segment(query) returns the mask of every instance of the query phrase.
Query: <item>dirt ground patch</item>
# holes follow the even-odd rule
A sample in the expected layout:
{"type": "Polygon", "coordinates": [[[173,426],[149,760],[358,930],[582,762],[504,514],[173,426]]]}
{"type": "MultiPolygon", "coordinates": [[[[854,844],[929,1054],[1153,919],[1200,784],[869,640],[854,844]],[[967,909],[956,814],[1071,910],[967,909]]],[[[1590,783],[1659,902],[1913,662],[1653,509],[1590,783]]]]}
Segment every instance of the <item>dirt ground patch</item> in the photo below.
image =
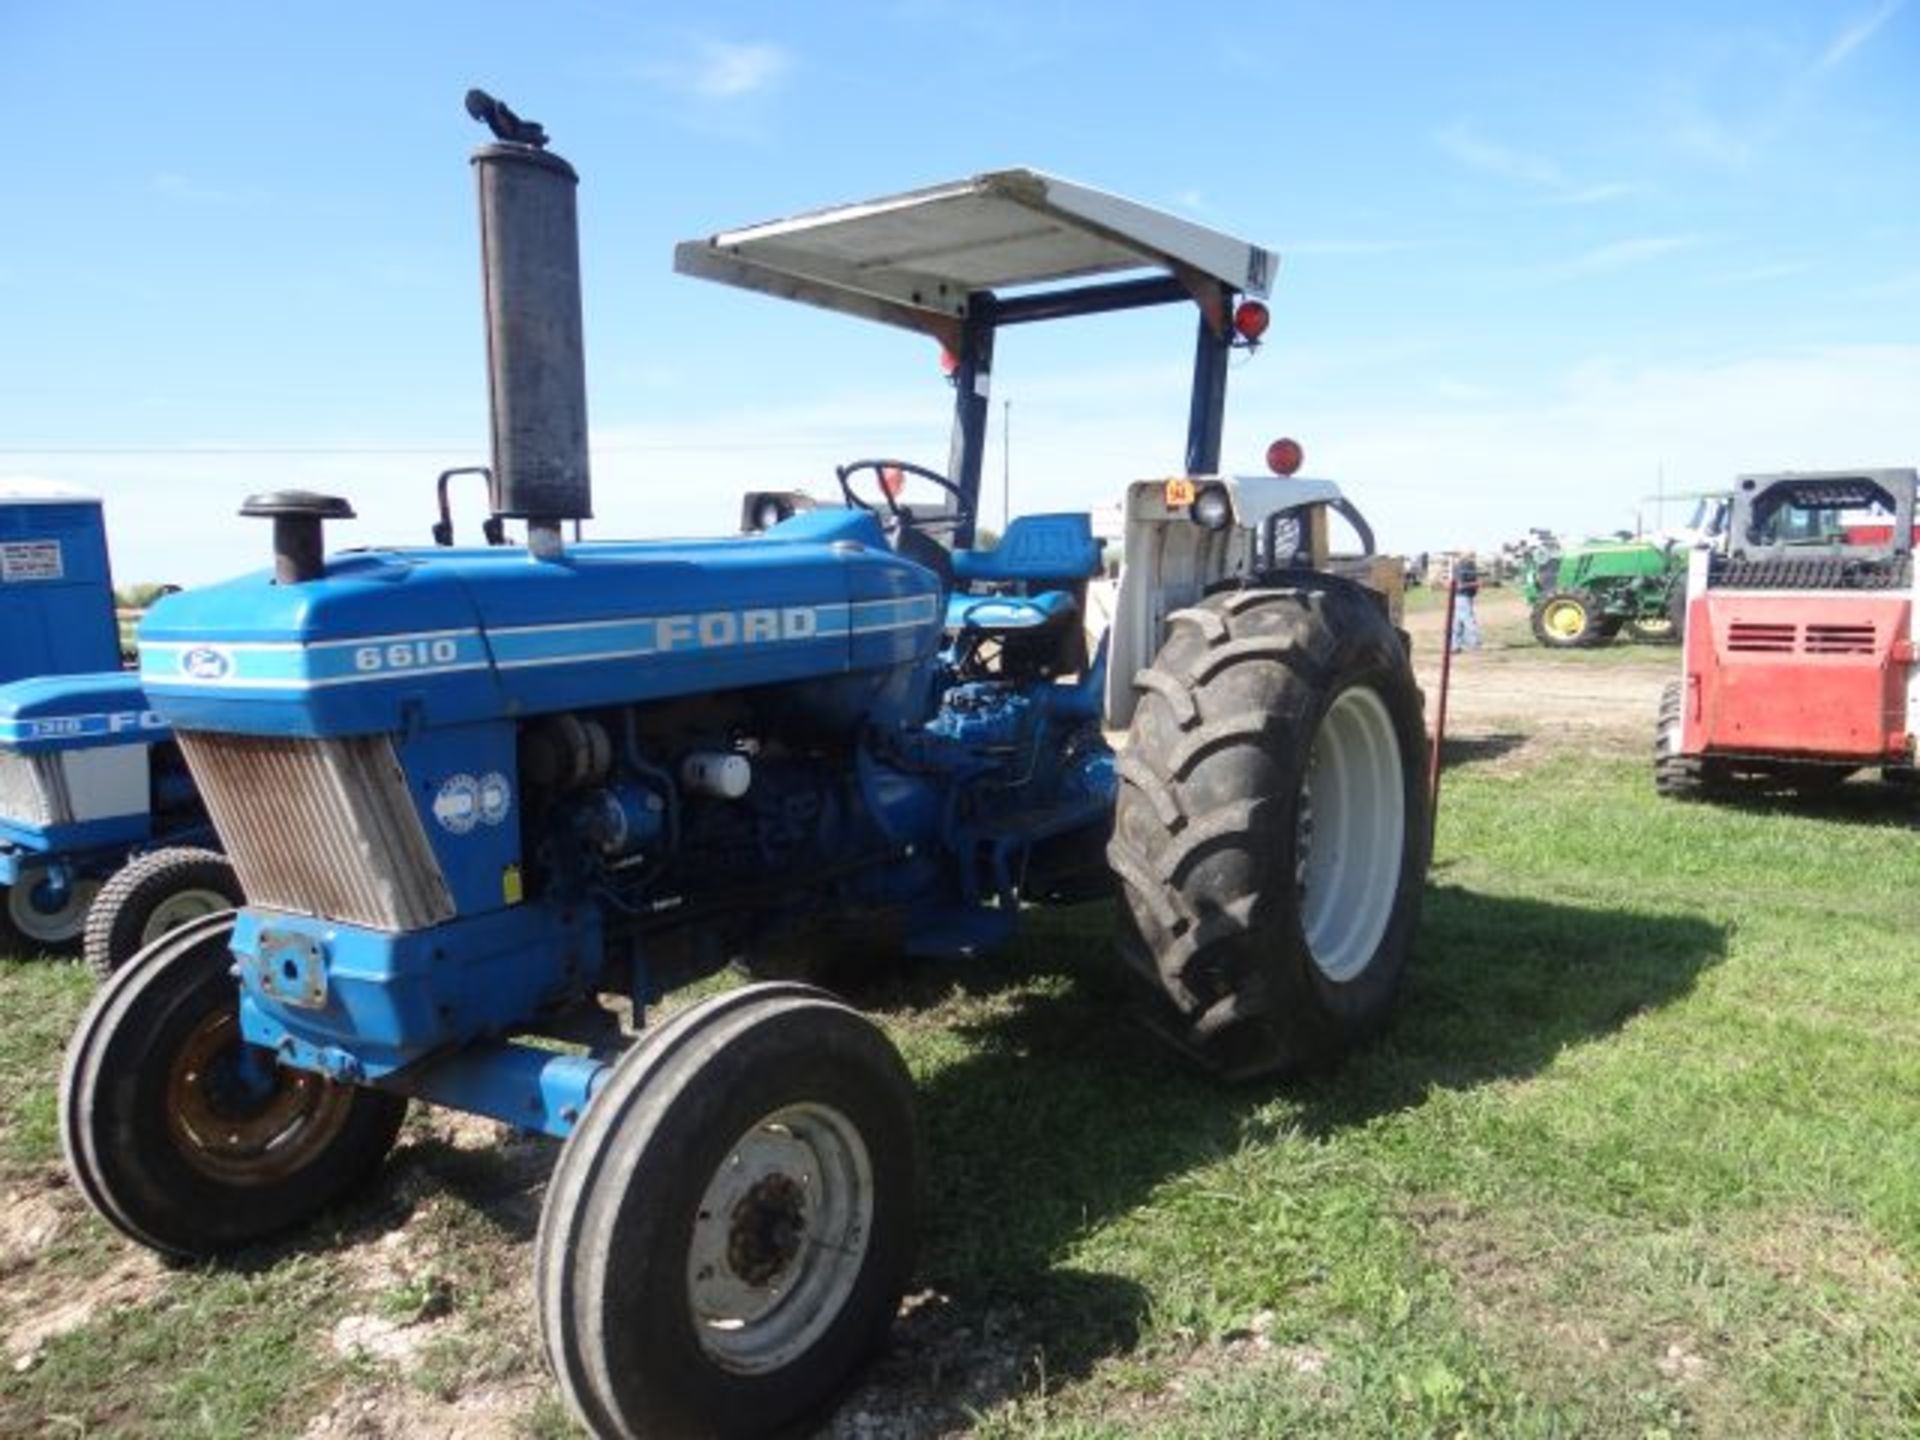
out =
{"type": "MultiPolygon", "coordinates": [[[[1549,754],[1570,749],[1591,753],[1638,753],[1649,746],[1661,688],[1679,674],[1679,653],[1676,647],[1635,644],[1624,639],[1597,651],[1547,650],[1532,638],[1524,602],[1517,591],[1489,591],[1478,604],[1483,647],[1454,657],[1448,695],[1446,763],[1493,763],[1504,769],[1525,768],[1549,754]]],[[[1406,617],[1419,680],[1426,695],[1430,730],[1437,710],[1444,653],[1442,607],[1415,610],[1406,617]]]]}

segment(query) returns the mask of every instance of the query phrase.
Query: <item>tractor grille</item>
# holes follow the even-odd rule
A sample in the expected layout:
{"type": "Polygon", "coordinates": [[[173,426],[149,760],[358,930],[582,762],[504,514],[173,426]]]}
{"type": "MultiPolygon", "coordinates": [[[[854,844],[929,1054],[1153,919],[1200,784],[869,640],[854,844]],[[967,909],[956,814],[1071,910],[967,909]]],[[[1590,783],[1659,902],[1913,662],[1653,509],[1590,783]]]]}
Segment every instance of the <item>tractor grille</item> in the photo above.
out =
{"type": "Polygon", "coordinates": [[[180,731],[180,746],[250,903],[388,931],[420,929],[451,917],[455,911],[390,741],[385,736],[304,740],[180,731]]]}
{"type": "Polygon", "coordinates": [[[29,755],[0,749],[0,818],[21,824],[43,827],[72,820],[71,805],[58,755],[29,755]]]}

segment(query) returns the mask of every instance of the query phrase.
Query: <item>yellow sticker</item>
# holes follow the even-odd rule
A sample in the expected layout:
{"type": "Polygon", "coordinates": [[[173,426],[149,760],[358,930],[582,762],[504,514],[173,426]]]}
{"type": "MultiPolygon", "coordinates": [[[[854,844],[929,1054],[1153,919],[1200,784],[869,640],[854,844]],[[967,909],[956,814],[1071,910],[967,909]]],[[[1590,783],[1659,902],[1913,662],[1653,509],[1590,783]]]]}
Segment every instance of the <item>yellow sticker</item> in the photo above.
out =
{"type": "Polygon", "coordinates": [[[1196,487],[1190,478],[1169,478],[1164,485],[1164,498],[1166,506],[1170,508],[1181,508],[1190,506],[1195,499],[1196,487]]]}
{"type": "Polygon", "coordinates": [[[509,905],[521,903],[523,897],[522,873],[519,865],[509,865],[504,869],[502,877],[502,886],[504,902],[509,905]]]}

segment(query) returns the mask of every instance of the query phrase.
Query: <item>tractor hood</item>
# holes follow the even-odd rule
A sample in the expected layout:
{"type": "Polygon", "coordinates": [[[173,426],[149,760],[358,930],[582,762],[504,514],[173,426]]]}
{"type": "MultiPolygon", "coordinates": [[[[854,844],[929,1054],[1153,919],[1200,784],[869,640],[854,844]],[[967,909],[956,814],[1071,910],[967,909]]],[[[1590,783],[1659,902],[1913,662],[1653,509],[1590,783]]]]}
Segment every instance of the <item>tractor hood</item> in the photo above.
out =
{"type": "Polygon", "coordinates": [[[0,685],[0,745],[22,753],[65,751],[164,738],[167,726],[149,707],[138,678],[128,671],[42,677],[0,685]]]}
{"type": "Polygon", "coordinates": [[[267,571],[169,597],[154,607],[140,629],[141,680],[158,715],[179,728],[300,736],[360,734],[657,699],[749,685],[769,685],[897,665],[932,653],[940,634],[938,582],[930,572],[892,553],[871,515],[821,511],[799,516],[758,536],[704,541],[582,544],[549,561],[512,548],[372,550],[335,555],[317,580],[281,585],[267,571]]]}

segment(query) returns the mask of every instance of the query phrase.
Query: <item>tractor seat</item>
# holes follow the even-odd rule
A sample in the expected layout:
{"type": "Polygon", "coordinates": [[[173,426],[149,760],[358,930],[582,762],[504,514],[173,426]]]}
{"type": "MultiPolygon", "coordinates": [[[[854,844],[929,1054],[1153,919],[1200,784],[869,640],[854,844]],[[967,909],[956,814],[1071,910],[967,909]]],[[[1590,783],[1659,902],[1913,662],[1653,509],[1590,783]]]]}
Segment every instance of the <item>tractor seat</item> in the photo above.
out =
{"type": "Polygon", "coordinates": [[[1012,521],[998,544],[993,549],[956,551],[951,559],[954,576],[962,588],[949,598],[946,615],[947,629],[1005,633],[1065,625],[1080,615],[1079,593],[1087,579],[1101,569],[1101,548],[1084,513],[1024,515],[1012,521]],[[1011,592],[968,594],[964,588],[972,581],[1008,587],[1011,592]]]}
{"type": "Polygon", "coordinates": [[[951,594],[947,603],[945,622],[948,631],[969,629],[996,632],[1028,631],[1067,621],[1080,613],[1080,605],[1072,594],[1055,590],[1030,597],[1004,594],[971,595],[963,592],[951,594]]]}
{"type": "Polygon", "coordinates": [[[1095,576],[1101,571],[1101,544],[1092,534],[1089,515],[1082,513],[1024,515],[1011,521],[998,544],[990,550],[962,550],[952,556],[954,576],[963,585],[974,581],[1073,584],[1095,576]]]}

